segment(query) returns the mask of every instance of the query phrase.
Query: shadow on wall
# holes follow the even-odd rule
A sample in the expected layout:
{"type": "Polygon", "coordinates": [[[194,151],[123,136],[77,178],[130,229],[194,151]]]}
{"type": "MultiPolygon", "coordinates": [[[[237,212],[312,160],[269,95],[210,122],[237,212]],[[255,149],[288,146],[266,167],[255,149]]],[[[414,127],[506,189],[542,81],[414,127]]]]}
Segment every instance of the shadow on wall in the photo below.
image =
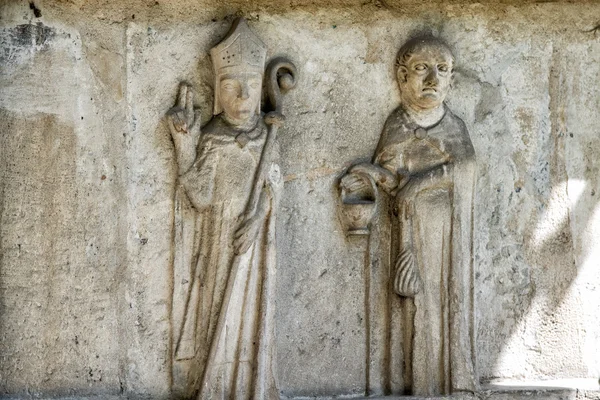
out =
{"type": "Polygon", "coordinates": [[[537,382],[550,379],[591,378],[597,390],[600,368],[597,357],[600,352],[600,332],[594,322],[600,308],[598,292],[600,288],[600,199],[597,194],[600,165],[597,159],[600,142],[596,128],[592,124],[600,106],[600,101],[587,86],[592,81],[599,81],[600,69],[588,67],[599,63],[589,59],[593,53],[589,47],[598,47],[597,42],[553,51],[549,80],[549,126],[539,126],[533,146],[538,165],[532,167],[518,162],[519,152],[513,152],[510,157],[517,177],[514,190],[507,194],[503,184],[486,190],[496,191],[496,200],[479,208],[488,214],[486,233],[497,240],[487,243],[486,253],[492,256],[488,271],[477,271],[478,311],[480,317],[478,348],[485,349],[477,355],[482,368],[482,383],[497,383],[499,379],[525,379],[537,382]],[[494,287],[496,297],[481,295],[481,287],[494,287]],[[515,222],[505,215],[511,212],[524,220],[515,222]],[[506,204],[493,204],[502,196],[509,197],[506,204]]]}

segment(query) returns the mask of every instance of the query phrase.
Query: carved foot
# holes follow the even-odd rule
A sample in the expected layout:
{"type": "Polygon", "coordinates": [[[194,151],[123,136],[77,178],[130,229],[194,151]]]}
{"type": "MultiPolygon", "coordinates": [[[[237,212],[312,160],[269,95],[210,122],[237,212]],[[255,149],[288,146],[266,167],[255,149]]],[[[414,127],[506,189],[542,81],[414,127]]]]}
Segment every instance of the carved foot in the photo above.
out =
{"type": "Polygon", "coordinates": [[[396,262],[396,272],[394,282],[394,290],[398,295],[406,297],[414,297],[421,290],[422,284],[411,248],[402,251],[396,262]]]}

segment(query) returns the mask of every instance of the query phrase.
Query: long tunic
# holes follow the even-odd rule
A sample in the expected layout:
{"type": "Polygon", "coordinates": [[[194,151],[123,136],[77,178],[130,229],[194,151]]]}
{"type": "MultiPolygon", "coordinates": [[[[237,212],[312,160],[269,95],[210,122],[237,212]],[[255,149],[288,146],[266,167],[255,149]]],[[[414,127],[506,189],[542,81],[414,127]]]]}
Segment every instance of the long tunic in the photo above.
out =
{"type": "MultiPolygon", "coordinates": [[[[235,257],[233,248],[234,234],[240,222],[238,217],[245,211],[255,180],[267,134],[267,129],[261,118],[255,130],[245,133],[237,132],[220,117],[215,117],[203,130],[194,164],[180,179],[176,196],[173,316],[174,392],[188,397],[197,392],[199,399],[234,399],[277,398],[277,391],[272,372],[272,306],[267,300],[273,293],[274,252],[271,241],[274,219],[268,214],[254,244],[242,255],[235,257]],[[227,285],[233,285],[229,299],[225,298],[227,285]],[[221,330],[217,329],[219,318],[223,318],[221,330]]],[[[266,177],[258,177],[258,185],[268,184],[266,177]]]]}
{"type": "Polygon", "coordinates": [[[412,121],[401,106],[392,113],[386,122],[373,162],[401,177],[409,176],[408,184],[393,192],[390,206],[394,208],[390,234],[374,235],[371,240],[390,240],[394,243],[378,247],[391,252],[390,288],[394,287],[395,261],[403,251],[412,253],[422,283],[420,292],[412,299],[390,298],[390,318],[389,391],[394,394],[437,395],[459,390],[475,390],[472,344],[473,327],[472,302],[472,208],[474,184],[475,154],[464,123],[447,109],[443,118],[433,127],[422,129],[412,121]]]}

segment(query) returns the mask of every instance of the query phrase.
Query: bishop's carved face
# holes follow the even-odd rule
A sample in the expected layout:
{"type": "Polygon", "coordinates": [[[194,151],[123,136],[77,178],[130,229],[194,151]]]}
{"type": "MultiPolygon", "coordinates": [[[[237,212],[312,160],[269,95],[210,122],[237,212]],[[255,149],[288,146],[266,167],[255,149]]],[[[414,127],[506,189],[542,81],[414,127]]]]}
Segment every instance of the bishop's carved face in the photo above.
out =
{"type": "Polygon", "coordinates": [[[403,103],[415,109],[427,110],[439,107],[443,102],[449,91],[452,79],[453,58],[449,50],[443,46],[432,43],[428,43],[417,48],[410,54],[404,57],[404,62],[399,65],[398,72],[398,80],[401,92],[401,98],[403,103]]]}
{"type": "Polygon", "coordinates": [[[262,87],[262,75],[258,73],[242,72],[222,75],[219,82],[219,98],[222,108],[228,119],[237,124],[243,124],[255,117],[260,103],[262,87]]]}

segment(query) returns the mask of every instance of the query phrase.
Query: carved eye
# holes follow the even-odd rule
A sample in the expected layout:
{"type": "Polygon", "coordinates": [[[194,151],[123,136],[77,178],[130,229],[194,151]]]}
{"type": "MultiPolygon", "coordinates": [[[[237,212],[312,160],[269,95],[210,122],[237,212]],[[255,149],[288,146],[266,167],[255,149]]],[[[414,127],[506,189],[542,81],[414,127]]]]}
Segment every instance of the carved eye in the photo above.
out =
{"type": "Polygon", "coordinates": [[[233,83],[229,82],[224,82],[226,83],[222,83],[221,87],[225,90],[233,90],[235,89],[235,85],[233,83]]]}
{"type": "Polygon", "coordinates": [[[255,89],[259,88],[260,84],[257,82],[251,82],[249,86],[253,89],[255,89]]]}
{"type": "Polygon", "coordinates": [[[425,71],[427,68],[427,66],[423,64],[417,64],[414,68],[416,69],[414,70],[421,71],[425,71]]]}
{"type": "Polygon", "coordinates": [[[448,72],[449,68],[448,65],[444,64],[440,64],[439,66],[438,64],[438,70],[441,72],[448,72]]]}

